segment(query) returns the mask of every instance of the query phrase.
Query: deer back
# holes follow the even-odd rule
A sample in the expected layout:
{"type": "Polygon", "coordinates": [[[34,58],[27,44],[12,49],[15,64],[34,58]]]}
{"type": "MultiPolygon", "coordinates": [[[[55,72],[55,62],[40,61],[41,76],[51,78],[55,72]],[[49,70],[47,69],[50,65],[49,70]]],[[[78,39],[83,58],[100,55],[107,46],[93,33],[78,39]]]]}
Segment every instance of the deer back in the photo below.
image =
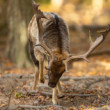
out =
{"type": "MultiPolygon", "coordinates": [[[[56,14],[47,12],[44,12],[44,15],[48,18],[46,19],[42,18],[41,21],[42,19],[42,23],[44,30],[42,38],[43,41],[48,47],[49,48],[53,51],[59,51],[59,53],[63,53],[61,52],[64,51],[69,52],[69,37],[68,28],[66,24],[62,18],[56,14]]],[[[29,24],[28,28],[29,38],[33,43],[33,45],[34,45],[39,43],[38,28],[36,20],[36,16],[35,14],[29,24]]]]}

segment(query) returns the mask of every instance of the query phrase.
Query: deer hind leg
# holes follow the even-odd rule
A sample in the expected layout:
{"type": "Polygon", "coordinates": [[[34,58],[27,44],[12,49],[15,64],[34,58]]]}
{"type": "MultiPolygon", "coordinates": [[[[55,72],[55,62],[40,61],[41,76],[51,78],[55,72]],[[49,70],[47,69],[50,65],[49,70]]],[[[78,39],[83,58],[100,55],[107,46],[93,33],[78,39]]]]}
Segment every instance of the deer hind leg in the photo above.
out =
{"type": "Polygon", "coordinates": [[[36,66],[35,69],[34,81],[33,85],[32,90],[36,90],[36,85],[38,85],[38,81],[39,75],[38,68],[36,66]]]}
{"type": "Polygon", "coordinates": [[[39,73],[35,72],[34,83],[33,89],[34,87],[35,89],[37,82],[38,84],[38,80],[42,83],[44,83],[43,68],[44,59],[44,55],[39,51],[35,48],[34,51],[35,58],[39,60],[39,72],[37,72],[39,73]]]}
{"type": "Polygon", "coordinates": [[[44,83],[44,77],[43,72],[44,60],[44,55],[38,50],[36,49],[38,48],[34,48],[34,54],[37,60],[38,58],[39,62],[39,81],[42,83],[44,83]]]}
{"type": "MultiPolygon", "coordinates": [[[[41,83],[44,83],[44,76],[43,76],[43,63],[44,63],[44,56],[39,51],[36,50],[34,54],[35,54],[35,59],[36,59],[36,62],[34,62],[35,63],[35,66],[36,66],[36,63],[38,63],[39,65],[38,67],[35,67],[35,76],[34,76],[34,84],[33,84],[33,90],[36,90],[36,85],[38,84],[38,81],[40,81],[41,83]],[[37,59],[39,59],[37,60],[37,59]],[[39,61],[38,61],[39,60],[39,61]]],[[[35,61],[35,60],[34,61],[35,61]]]]}
{"type": "Polygon", "coordinates": [[[39,72],[38,71],[39,65],[39,61],[35,58],[34,51],[33,43],[30,41],[29,40],[30,46],[30,52],[32,59],[33,63],[34,61],[35,69],[34,82],[32,89],[35,90],[36,90],[36,86],[38,83],[39,72]]]}

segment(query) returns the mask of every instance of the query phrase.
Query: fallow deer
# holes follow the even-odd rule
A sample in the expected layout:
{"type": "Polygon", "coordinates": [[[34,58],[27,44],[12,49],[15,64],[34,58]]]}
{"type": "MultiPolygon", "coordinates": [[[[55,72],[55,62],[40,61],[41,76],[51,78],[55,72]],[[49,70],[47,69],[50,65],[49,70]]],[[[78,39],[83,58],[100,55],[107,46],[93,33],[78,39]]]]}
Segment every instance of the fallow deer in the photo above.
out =
{"type": "Polygon", "coordinates": [[[35,14],[29,24],[28,29],[28,33],[30,45],[30,52],[34,63],[39,66],[39,73],[36,72],[35,75],[34,80],[34,84],[33,88],[35,91],[36,87],[36,84],[39,78],[40,82],[44,83],[43,69],[44,55],[48,57],[49,63],[47,68],[46,68],[48,71],[48,76],[49,82],[48,80],[48,85],[53,88],[53,95],[52,100],[53,104],[57,104],[57,88],[59,93],[61,94],[62,92],[61,86],[59,80],[63,73],[67,71],[67,62],[71,60],[82,59],[86,60],[88,63],[87,56],[100,44],[101,44],[110,30],[110,28],[106,29],[103,33],[102,31],[101,34],[93,43],[90,36],[90,47],[88,51],[84,54],[83,55],[79,55],[73,56],[75,55],[70,54],[69,47],[69,35],[68,28],[65,22],[61,17],[54,13],[47,12],[43,12],[39,9],[37,8],[40,6],[33,1],[33,6],[35,13],[35,14]]]}

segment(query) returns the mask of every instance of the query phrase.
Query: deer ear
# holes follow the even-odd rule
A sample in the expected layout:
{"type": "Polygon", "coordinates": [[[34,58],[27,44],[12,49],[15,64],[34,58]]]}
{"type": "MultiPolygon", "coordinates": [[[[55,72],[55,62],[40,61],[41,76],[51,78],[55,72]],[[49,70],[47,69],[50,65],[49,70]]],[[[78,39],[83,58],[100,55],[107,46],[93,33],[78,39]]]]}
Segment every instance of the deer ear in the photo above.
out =
{"type": "Polygon", "coordinates": [[[37,4],[34,0],[32,0],[32,4],[34,11],[38,10],[38,7],[41,5],[37,4]]]}

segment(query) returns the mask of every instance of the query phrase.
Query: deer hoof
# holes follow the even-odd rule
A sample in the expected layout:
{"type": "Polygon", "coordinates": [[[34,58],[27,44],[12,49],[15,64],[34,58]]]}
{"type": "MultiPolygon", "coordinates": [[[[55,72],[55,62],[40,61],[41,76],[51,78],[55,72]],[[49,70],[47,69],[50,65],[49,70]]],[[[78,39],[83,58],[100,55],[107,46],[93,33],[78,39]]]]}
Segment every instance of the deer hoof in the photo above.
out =
{"type": "Polygon", "coordinates": [[[53,104],[54,105],[58,105],[58,104],[57,100],[52,100],[53,104]]]}
{"type": "Polygon", "coordinates": [[[56,103],[53,103],[53,105],[58,106],[58,105],[57,101],[56,103]]]}
{"type": "Polygon", "coordinates": [[[32,88],[33,91],[35,91],[37,87],[36,86],[35,84],[32,88]]]}

